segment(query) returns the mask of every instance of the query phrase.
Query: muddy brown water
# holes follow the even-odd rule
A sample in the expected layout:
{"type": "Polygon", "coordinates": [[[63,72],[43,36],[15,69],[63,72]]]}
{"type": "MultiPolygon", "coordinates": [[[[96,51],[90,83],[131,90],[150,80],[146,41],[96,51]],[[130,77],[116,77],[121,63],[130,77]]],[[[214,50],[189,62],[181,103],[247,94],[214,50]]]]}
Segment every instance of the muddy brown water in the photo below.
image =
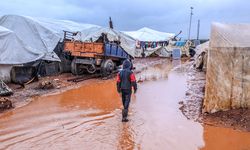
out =
{"type": "Polygon", "coordinates": [[[139,76],[145,78],[149,76],[155,76],[148,81],[139,84],[139,89],[136,95],[132,95],[132,101],[130,106],[129,123],[121,123],[121,110],[122,106],[119,94],[116,93],[115,80],[108,80],[104,81],[96,80],[91,80],[86,83],[80,88],[67,91],[60,94],[49,96],[35,98],[33,102],[24,107],[0,114],[0,149],[42,149],[60,150],[67,149],[79,149],[94,150],[105,149],[109,150],[113,149],[144,150],[158,149],[181,150],[194,150],[198,149],[205,150],[210,150],[223,149],[232,150],[239,149],[246,150],[250,149],[250,133],[237,131],[231,129],[227,129],[208,126],[204,126],[191,120],[187,120],[180,111],[178,102],[185,96],[186,86],[186,76],[182,71],[167,73],[165,67],[169,67],[169,65],[161,65],[147,70],[139,76]]]}

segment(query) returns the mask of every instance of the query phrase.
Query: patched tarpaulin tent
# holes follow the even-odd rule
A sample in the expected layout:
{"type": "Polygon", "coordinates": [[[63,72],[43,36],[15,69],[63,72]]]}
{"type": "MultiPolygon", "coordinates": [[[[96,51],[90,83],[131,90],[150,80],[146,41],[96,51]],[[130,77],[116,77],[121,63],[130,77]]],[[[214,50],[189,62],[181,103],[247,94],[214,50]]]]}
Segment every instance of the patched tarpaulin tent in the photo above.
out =
{"type": "Polygon", "coordinates": [[[1,26],[0,27],[0,79],[4,81],[10,81],[10,71],[12,67],[12,65],[17,64],[25,63],[34,61],[40,59],[44,57],[44,55],[43,53],[39,53],[39,51],[31,48],[23,43],[22,40],[19,39],[14,32],[1,26]]]}
{"type": "MultiPolygon", "coordinates": [[[[59,41],[63,39],[64,34],[63,30],[74,32],[95,27],[99,27],[99,26],[87,24],[83,24],[65,20],[59,20],[44,18],[35,18],[26,16],[10,15],[5,15],[0,18],[0,25],[14,32],[19,39],[21,39],[24,44],[28,46],[35,51],[35,50],[39,53],[43,53],[44,55],[45,56],[41,59],[55,61],[61,61],[58,57],[54,52],[54,50],[59,41]]],[[[19,55],[20,57],[23,55],[19,55]]]]}
{"type": "Polygon", "coordinates": [[[250,24],[229,24],[213,23],[212,26],[210,42],[210,47],[208,53],[207,74],[205,98],[203,112],[214,112],[222,110],[226,110],[236,108],[245,108],[250,107],[250,46],[250,24]]]}

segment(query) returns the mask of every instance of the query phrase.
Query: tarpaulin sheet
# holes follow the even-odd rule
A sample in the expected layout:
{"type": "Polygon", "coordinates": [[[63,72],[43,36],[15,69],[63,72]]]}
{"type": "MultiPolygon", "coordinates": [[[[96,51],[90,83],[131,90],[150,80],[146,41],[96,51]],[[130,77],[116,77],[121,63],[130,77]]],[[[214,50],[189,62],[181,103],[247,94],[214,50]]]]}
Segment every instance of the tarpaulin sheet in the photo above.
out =
{"type": "Polygon", "coordinates": [[[1,26],[0,27],[0,64],[20,64],[29,62],[37,60],[42,58],[46,55],[44,53],[40,52],[40,51],[30,47],[27,45],[23,43],[23,41],[18,38],[14,32],[1,26]]]}
{"type": "Polygon", "coordinates": [[[250,108],[250,62],[250,41],[249,43],[250,35],[250,24],[229,24],[213,23],[212,26],[209,51],[208,52],[208,56],[206,80],[206,89],[204,103],[204,112],[214,112],[222,110],[226,110],[236,108],[250,108]]]}
{"type": "Polygon", "coordinates": [[[124,31],[124,33],[132,37],[137,40],[142,41],[152,41],[156,42],[157,41],[166,41],[173,37],[174,37],[175,34],[171,33],[167,33],[158,31],[145,27],[143,28],[142,28],[136,31],[124,31]]]}
{"type": "MultiPolygon", "coordinates": [[[[64,36],[64,31],[76,32],[80,30],[80,33],[76,40],[87,40],[90,38],[97,39],[103,32],[107,33],[109,40],[112,40],[120,38],[121,42],[121,46],[132,56],[134,56],[135,43],[134,39],[118,31],[90,24],[84,24],[66,20],[60,20],[44,18],[35,18],[26,16],[10,15],[5,15],[0,18],[0,25],[14,32],[17,38],[21,40],[23,44],[35,53],[35,55],[39,54],[43,55],[42,59],[47,60],[56,61],[60,61],[60,60],[53,50],[54,50],[59,41],[62,41],[64,36]]],[[[17,59],[9,59],[7,63],[7,59],[2,59],[2,64],[12,64],[28,62],[31,60],[22,61],[26,58],[26,53],[19,53],[18,56],[21,57],[25,57],[21,60],[17,59]]],[[[5,43],[6,46],[9,43],[5,43]]],[[[24,47],[23,45],[18,47],[24,47]]],[[[36,56],[33,56],[32,59],[36,56]]]]}

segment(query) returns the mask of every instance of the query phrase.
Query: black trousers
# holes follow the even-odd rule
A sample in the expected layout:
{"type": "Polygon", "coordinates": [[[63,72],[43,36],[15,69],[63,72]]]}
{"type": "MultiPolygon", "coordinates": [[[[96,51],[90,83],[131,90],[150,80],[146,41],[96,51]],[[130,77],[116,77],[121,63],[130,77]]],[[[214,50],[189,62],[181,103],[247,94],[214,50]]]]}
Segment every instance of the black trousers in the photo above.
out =
{"type": "Polygon", "coordinates": [[[122,89],[121,91],[122,93],[122,100],[123,106],[125,110],[128,110],[130,102],[131,96],[131,92],[132,94],[131,90],[122,89]]]}

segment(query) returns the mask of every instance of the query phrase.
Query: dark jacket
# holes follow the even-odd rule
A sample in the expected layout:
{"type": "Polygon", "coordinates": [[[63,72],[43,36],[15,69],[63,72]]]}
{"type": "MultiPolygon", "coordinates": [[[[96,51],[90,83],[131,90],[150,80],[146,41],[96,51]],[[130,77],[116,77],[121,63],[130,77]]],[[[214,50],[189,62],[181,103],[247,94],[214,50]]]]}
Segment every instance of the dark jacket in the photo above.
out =
{"type": "Polygon", "coordinates": [[[132,91],[132,87],[134,88],[134,92],[136,92],[137,88],[137,86],[136,79],[134,74],[131,70],[131,65],[130,61],[126,60],[123,63],[123,68],[117,75],[117,90],[119,93],[123,90],[128,90],[132,91]]]}

